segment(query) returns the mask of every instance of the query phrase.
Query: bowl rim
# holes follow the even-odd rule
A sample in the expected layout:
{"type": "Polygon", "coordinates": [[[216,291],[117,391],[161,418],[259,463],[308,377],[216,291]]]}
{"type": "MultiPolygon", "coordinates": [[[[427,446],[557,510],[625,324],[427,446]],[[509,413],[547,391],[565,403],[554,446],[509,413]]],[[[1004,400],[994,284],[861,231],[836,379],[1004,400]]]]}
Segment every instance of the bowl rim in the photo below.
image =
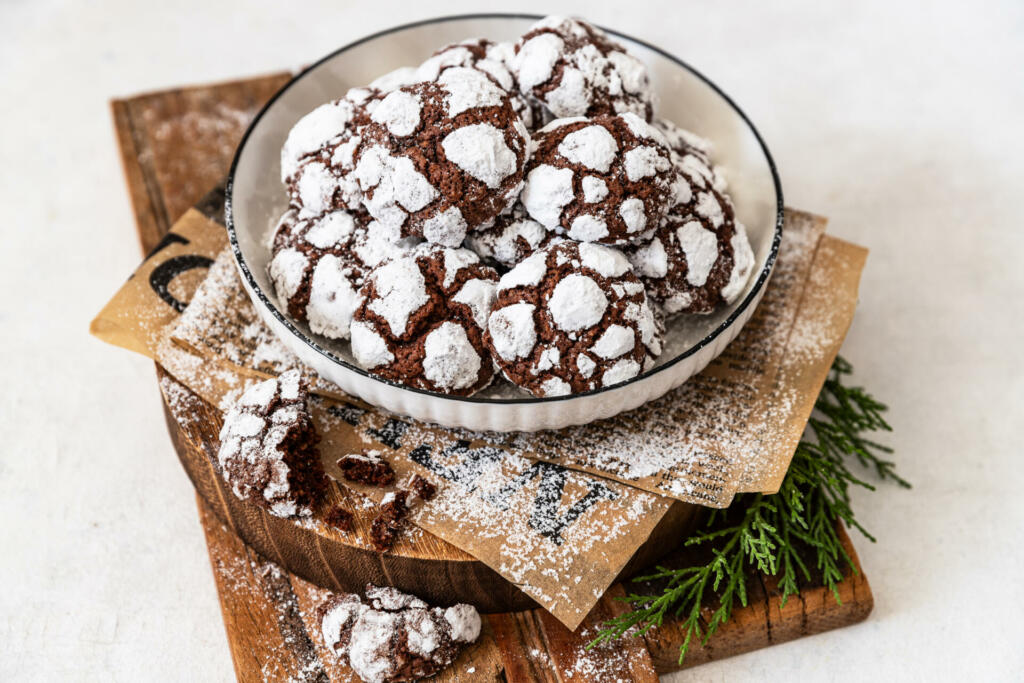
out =
{"type": "Polygon", "coordinates": [[[235,174],[247,142],[265,114],[286,91],[323,63],[362,44],[387,35],[426,25],[466,20],[489,19],[510,19],[541,20],[544,14],[486,12],[446,15],[402,24],[373,33],[347,44],[322,57],[297,73],[262,106],[245,131],[234,154],[225,186],[225,223],[236,264],[241,272],[248,289],[272,315],[303,343],[324,357],[348,370],[380,383],[433,398],[462,403],[493,405],[539,404],[573,400],[622,389],[642,380],[646,380],[696,354],[722,334],[758,299],[772,272],[780,248],[784,217],[784,207],[781,183],[777,167],[760,133],[742,109],[717,85],[692,66],[661,48],[623,33],[599,26],[606,33],[642,46],[662,56],[690,72],[719,95],[739,116],[753,134],[768,164],[776,194],[776,221],[770,251],[753,287],[744,299],[726,319],[699,341],[670,360],[623,382],[578,393],[551,397],[496,398],[451,395],[418,388],[380,377],[343,359],[307,335],[281,313],[254,278],[241,252],[235,228],[232,204],[235,174]]]}

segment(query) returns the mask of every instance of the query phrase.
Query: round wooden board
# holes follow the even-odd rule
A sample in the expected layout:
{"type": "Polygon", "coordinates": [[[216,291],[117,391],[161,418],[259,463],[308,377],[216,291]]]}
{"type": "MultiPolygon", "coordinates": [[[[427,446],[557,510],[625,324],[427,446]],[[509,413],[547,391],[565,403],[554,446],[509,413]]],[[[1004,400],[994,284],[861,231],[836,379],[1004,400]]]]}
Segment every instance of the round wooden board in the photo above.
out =
{"type": "MultiPolygon", "coordinates": [[[[392,549],[384,554],[373,550],[368,537],[375,510],[361,507],[357,497],[332,480],[327,503],[309,520],[287,520],[270,514],[260,507],[236,497],[222,479],[216,462],[222,413],[158,367],[168,428],[180,461],[202,499],[221,520],[255,551],[304,579],[329,590],[361,593],[366,584],[388,585],[416,595],[433,604],[469,603],[488,614],[536,608],[532,599],[492,569],[460,549],[423,530],[409,524],[392,549]],[[323,512],[338,503],[353,513],[353,530],[344,533],[322,522],[323,512]],[[168,404],[167,392],[173,392],[175,400],[168,404]]],[[[617,580],[630,576],[657,560],[667,550],[676,547],[675,541],[691,530],[702,508],[677,501],[624,569],[617,580]]]]}

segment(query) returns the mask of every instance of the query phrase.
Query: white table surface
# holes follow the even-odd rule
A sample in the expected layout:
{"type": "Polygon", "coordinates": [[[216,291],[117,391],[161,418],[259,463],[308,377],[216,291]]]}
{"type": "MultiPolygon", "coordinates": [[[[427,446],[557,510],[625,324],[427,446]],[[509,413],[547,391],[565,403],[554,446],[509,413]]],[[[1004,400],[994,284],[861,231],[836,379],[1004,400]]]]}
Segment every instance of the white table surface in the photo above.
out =
{"type": "MultiPolygon", "coordinates": [[[[875,594],[876,609],[866,623],[698,668],[671,680],[851,680],[1020,679],[1024,665],[1020,605],[1024,598],[1024,494],[1021,490],[1024,382],[1019,351],[1024,333],[1024,203],[1024,6],[1019,2],[964,3],[680,2],[523,2],[503,9],[581,14],[665,47],[704,71],[736,99],[761,129],[780,167],[788,205],[829,215],[831,233],[871,247],[857,317],[843,352],[856,366],[858,380],[890,403],[899,470],[916,485],[910,493],[891,486],[855,496],[859,516],[880,542],[855,541],[875,594]]],[[[166,436],[151,362],[88,337],[87,323],[140,259],[106,101],[145,90],[267,72],[313,60],[345,42],[393,24],[433,15],[494,9],[475,2],[341,2],[309,2],[295,15],[280,0],[240,4],[205,1],[84,3],[3,0],[0,14],[0,388],[0,680],[230,680],[234,674],[191,489],[166,436]]]]}

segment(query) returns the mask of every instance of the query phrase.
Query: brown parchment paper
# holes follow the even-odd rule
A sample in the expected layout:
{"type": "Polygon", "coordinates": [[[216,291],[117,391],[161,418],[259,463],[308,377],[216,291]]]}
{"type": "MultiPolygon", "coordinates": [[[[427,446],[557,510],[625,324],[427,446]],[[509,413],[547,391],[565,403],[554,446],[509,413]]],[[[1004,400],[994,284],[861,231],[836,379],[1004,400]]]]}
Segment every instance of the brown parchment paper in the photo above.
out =
{"type": "MultiPolygon", "coordinates": [[[[824,219],[790,210],[775,272],[759,307],[738,338],[705,371],[657,401],[615,418],[563,430],[530,434],[473,433],[456,429],[441,429],[408,420],[408,428],[439,438],[485,442],[531,460],[544,460],[683,501],[717,507],[727,506],[738,491],[777,490],[779,475],[786,470],[817,395],[854,313],[859,276],[865,256],[865,250],[824,235],[824,219]],[[817,266],[818,278],[811,278],[822,243],[831,257],[817,266]],[[800,328],[800,347],[789,354],[790,338],[800,328]]],[[[231,268],[224,279],[210,278],[200,292],[203,304],[189,307],[172,332],[173,342],[211,361],[226,362],[242,371],[272,375],[299,363],[262,324],[231,268]]],[[[351,401],[330,384],[322,381],[316,388],[326,396],[351,401]]]]}
{"type": "MultiPolygon", "coordinates": [[[[864,250],[823,235],[824,220],[790,210],[779,261],[763,302],[739,338],[706,371],[666,397],[622,416],[583,427],[534,435],[478,434],[426,425],[376,409],[344,395],[337,387],[313,376],[314,389],[321,397],[312,405],[323,439],[322,453],[327,471],[337,476],[336,459],[351,450],[379,449],[401,475],[415,471],[439,484],[439,496],[414,512],[414,523],[477,557],[528,593],[568,627],[575,628],[667,512],[673,499],[725,507],[737,491],[777,489],[829,366],[852,316],[864,250]]],[[[155,358],[176,378],[212,404],[225,407],[253,380],[298,365],[298,360],[263,326],[239,283],[216,212],[190,210],[95,319],[91,329],[99,338],[155,358]]],[[[379,498],[384,491],[358,486],[360,493],[379,498]]]]}

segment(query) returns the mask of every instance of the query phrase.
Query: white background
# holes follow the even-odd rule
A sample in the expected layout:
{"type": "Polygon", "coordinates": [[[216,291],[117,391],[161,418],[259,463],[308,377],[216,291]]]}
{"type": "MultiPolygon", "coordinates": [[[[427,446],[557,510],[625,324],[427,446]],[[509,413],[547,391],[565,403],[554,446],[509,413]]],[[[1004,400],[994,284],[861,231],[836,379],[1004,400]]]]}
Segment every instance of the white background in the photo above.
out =
{"type": "Polygon", "coordinates": [[[1024,210],[1024,7],[1023,3],[766,2],[529,2],[490,8],[478,2],[327,2],[292,3],[138,2],[87,3],[0,1],[0,680],[230,680],[233,671],[190,484],[176,461],[162,420],[152,363],[87,337],[87,323],[140,259],[107,104],[108,98],[177,85],[259,74],[310,61],[353,39],[397,23],[447,13],[494,10],[578,13],[666,48],[702,70],[733,96],[760,128],[780,167],[787,204],[830,216],[832,233],[871,248],[857,316],[843,352],[856,365],[857,379],[890,404],[899,469],[916,485],[910,493],[891,486],[855,497],[859,516],[880,542],[856,541],[876,598],[875,612],[862,624],[692,670],[677,680],[801,680],[934,679],[1018,680],[1024,667],[1020,605],[1024,599],[1024,493],[1021,489],[1024,379],[1020,349],[1024,333],[1024,210]]]}

